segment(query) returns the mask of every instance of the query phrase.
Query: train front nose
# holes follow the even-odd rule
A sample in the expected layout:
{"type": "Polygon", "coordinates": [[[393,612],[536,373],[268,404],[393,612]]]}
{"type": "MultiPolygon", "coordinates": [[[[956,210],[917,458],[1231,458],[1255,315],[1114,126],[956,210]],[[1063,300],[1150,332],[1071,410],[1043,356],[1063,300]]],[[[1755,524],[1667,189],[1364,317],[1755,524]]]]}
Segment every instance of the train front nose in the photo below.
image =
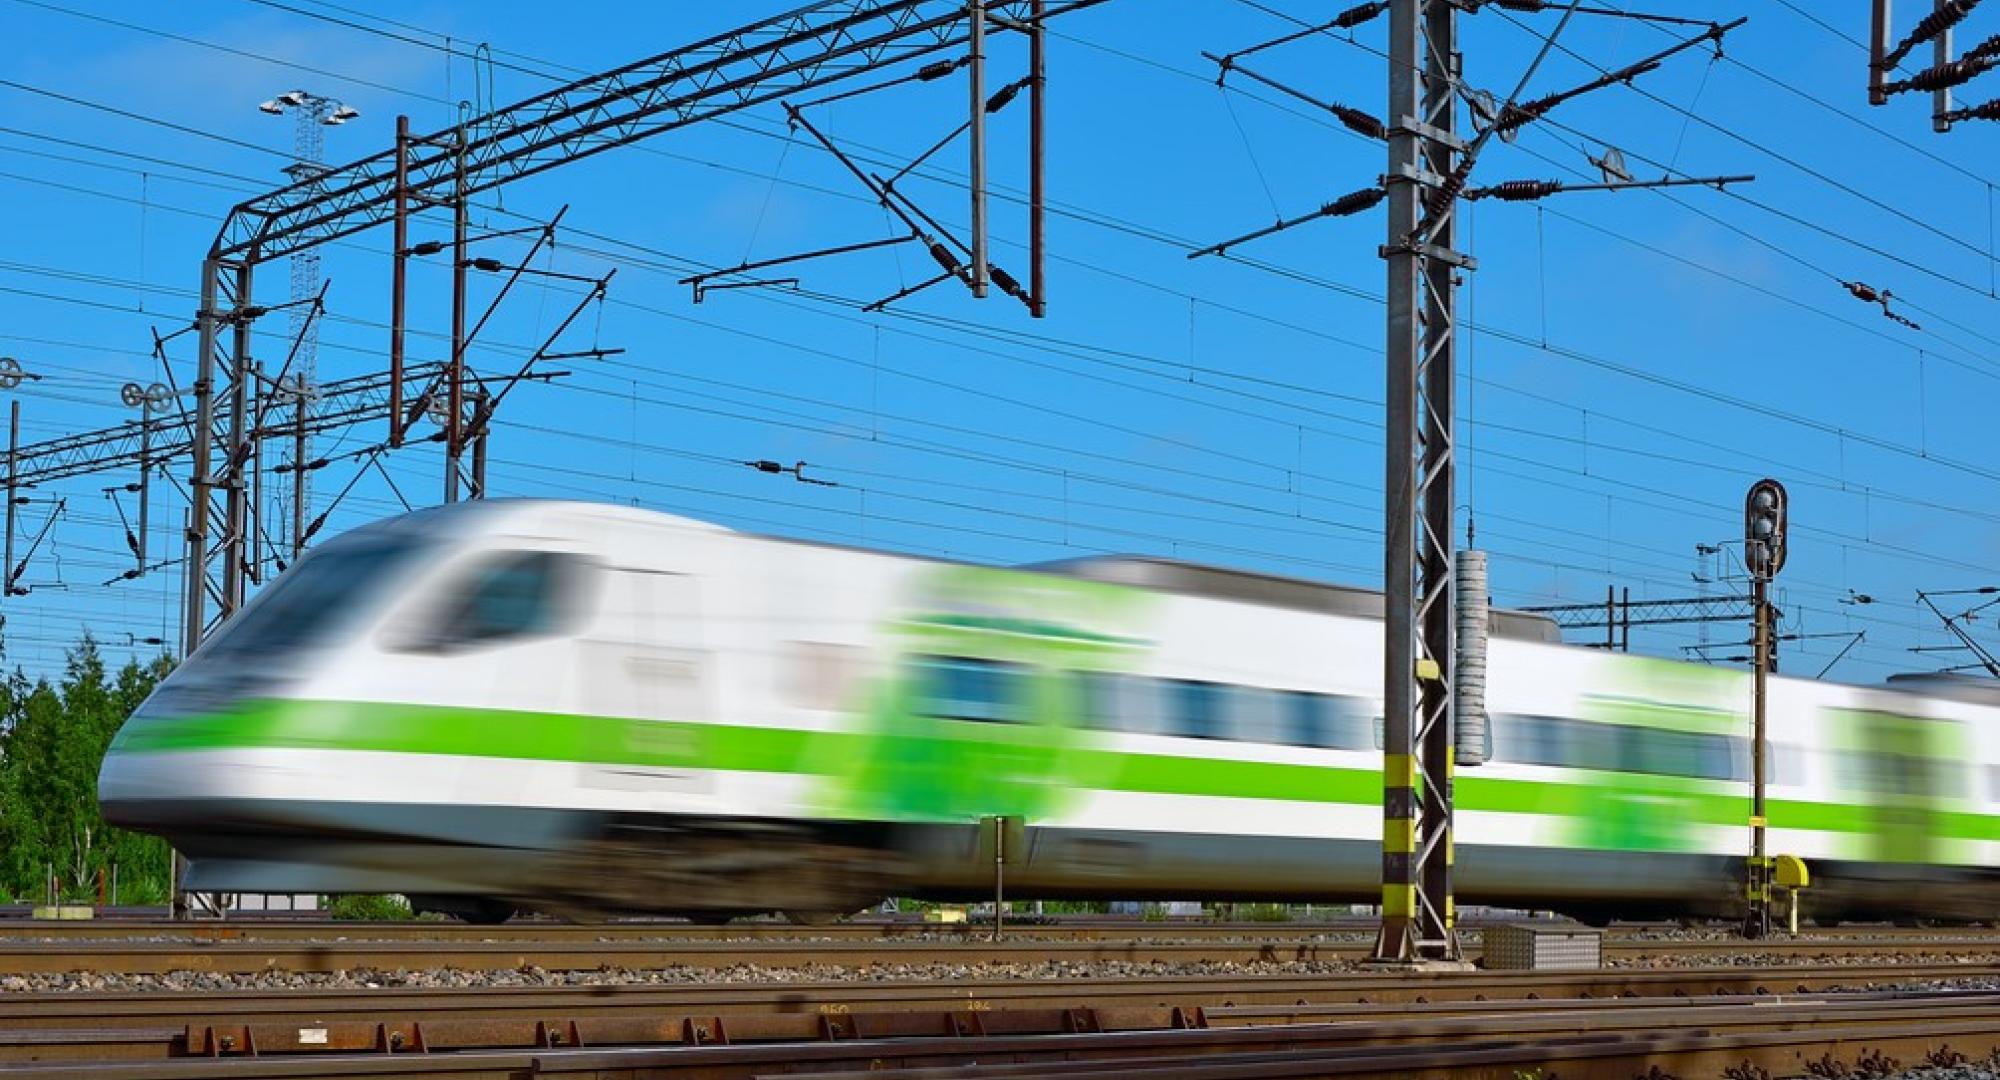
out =
{"type": "Polygon", "coordinates": [[[285,679],[268,672],[252,676],[225,673],[197,661],[170,675],[122,726],[107,751],[98,773],[97,794],[103,817],[112,825],[162,835],[178,846],[190,831],[253,825],[245,813],[259,797],[283,793],[292,779],[241,750],[261,722],[260,696],[273,692],[285,679]]]}

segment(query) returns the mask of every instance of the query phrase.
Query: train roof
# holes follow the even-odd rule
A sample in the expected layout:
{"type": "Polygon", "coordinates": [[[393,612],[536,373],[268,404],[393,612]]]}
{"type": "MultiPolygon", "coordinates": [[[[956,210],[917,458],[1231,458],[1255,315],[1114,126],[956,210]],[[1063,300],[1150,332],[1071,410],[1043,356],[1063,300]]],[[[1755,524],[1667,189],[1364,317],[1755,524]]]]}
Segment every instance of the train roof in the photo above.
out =
{"type": "Polygon", "coordinates": [[[1889,676],[1886,684],[1888,688],[1920,695],[1987,705],[2000,706],[2000,681],[1989,677],[1940,672],[1896,674],[1889,676]]]}
{"type": "MultiPolygon", "coordinates": [[[[1106,556],[1080,558],[1030,565],[1022,569],[1194,596],[1238,601],[1319,613],[1380,620],[1384,617],[1385,603],[1382,591],[1146,556],[1106,556]]],[[[1562,640],[1558,624],[1543,615],[1495,609],[1491,615],[1492,633],[1505,638],[1560,644],[1562,640]]]]}
{"type": "MultiPolygon", "coordinates": [[[[1317,613],[1380,620],[1386,607],[1381,591],[1150,556],[1116,555],[1086,557],[1020,566],[1016,569],[1214,599],[1223,599],[1317,613]]],[[[353,530],[374,532],[464,527],[470,521],[490,526],[496,518],[530,517],[540,510],[572,510],[600,516],[672,521],[675,525],[716,533],[736,533],[729,528],[692,518],[615,504],[531,498],[515,498],[469,502],[418,510],[353,530]]],[[[1562,644],[1560,629],[1552,619],[1536,614],[1494,608],[1491,619],[1492,633],[1503,638],[1562,644]]],[[[765,537],[774,540],[877,554],[884,552],[800,539],[765,537]]]]}

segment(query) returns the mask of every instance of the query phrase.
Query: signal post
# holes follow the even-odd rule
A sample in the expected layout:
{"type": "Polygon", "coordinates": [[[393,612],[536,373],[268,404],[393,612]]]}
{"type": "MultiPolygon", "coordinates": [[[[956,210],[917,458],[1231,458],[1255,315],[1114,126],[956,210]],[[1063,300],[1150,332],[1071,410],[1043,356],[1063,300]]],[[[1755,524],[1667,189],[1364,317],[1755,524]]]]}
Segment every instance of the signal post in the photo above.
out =
{"type": "Polygon", "coordinates": [[[1764,478],[1751,487],[1745,499],[1745,562],[1753,580],[1754,640],[1752,768],[1752,801],[1750,819],[1750,853],[1747,865],[1745,937],[1767,937],[1771,930],[1771,893],[1773,886],[1773,860],[1767,853],[1766,785],[1767,781],[1767,681],[1774,659],[1773,611],[1768,598],[1769,584],[1785,562],[1788,505],[1785,488],[1778,481],[1764,478]]]}

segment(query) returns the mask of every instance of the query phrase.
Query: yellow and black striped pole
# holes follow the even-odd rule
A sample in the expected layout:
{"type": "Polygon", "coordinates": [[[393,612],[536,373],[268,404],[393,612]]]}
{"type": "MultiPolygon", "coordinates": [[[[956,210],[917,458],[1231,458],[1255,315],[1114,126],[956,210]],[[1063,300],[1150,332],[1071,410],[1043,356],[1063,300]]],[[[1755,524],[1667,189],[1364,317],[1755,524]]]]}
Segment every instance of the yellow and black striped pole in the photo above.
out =
{"type": "Polygon", "coordinates": [[[1423,179],[1458,175],[1464,146],[1453,134],[1456,108],[1456,0],[1389,0],[1387,242],[1381,250],[1387,265],[1384,680],[1384,813],[1381,926],[1372,960],[1390,965],[1459,961],[1451,892],[1452,671],[1455,639],[1454,492],[1455,293],[1458,276],[1472,261],[1454,250],[1456,190],[1439,195],[1423,179]]]}

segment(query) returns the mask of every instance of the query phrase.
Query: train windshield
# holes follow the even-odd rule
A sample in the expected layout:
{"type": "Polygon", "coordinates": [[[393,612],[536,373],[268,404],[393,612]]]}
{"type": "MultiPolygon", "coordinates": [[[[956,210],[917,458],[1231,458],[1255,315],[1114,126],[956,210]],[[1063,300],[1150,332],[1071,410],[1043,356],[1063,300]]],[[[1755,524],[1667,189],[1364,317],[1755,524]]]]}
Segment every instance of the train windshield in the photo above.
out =
{"type": "Polygon", "coordinates": [[[236,660],[289,654],[323,642],[361,611],[379,587],[422,547],[412,538],[347,541],[318,550],[279,576],[254,602],[216,632],[197,654],[203,658],[236,660]]]}
{"type": "Polygon", "coordinates": [[[555,632],[566,619],[574,602],[574,556],[544,551],[512,551],[493,555],[477,565],[450,588],[442,603],[447,616],[423,645],[433,649],[471,648],[555,632]]]}

